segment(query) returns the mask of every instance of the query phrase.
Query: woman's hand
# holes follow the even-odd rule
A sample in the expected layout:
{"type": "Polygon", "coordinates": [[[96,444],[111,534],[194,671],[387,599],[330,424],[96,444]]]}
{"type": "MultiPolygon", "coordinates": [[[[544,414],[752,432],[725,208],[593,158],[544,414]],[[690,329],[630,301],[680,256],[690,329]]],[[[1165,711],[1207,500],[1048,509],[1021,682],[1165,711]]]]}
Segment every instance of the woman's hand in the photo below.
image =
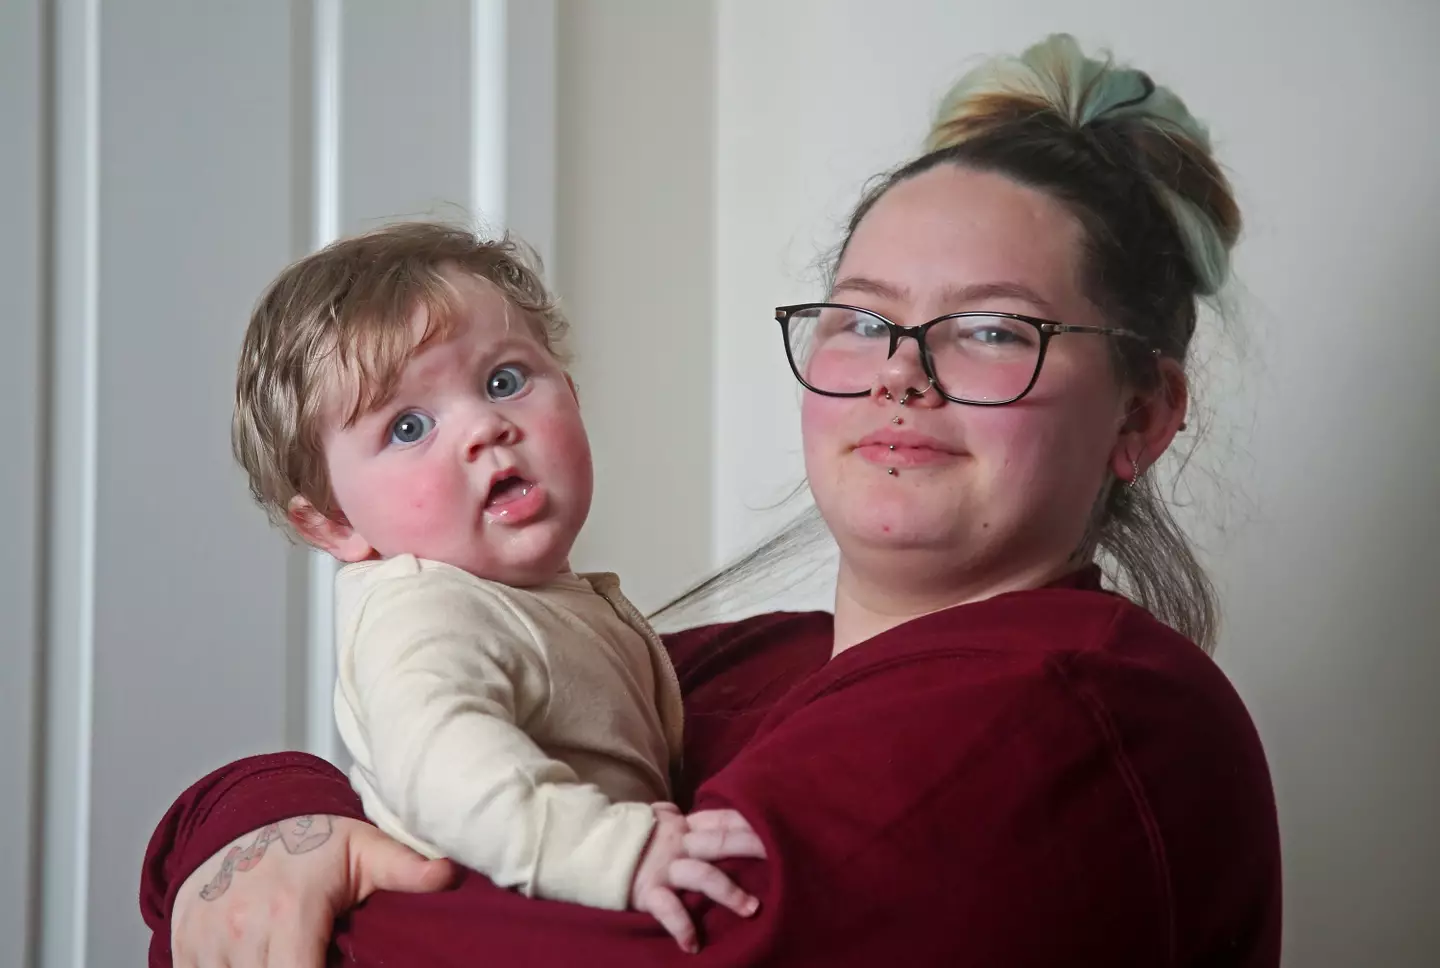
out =
{"type": "Polygon", "coordinates": [[[451,883],[456,873],[448,861],[429,861],[364,822],[348,818],[316,815],[291,818],[255,831],[208,859],[184,882],[176,898],[171,923],[171,953],[176,968],[323,968],[335,919],[378,890],[424,893],[441,890],[451,883]]]}

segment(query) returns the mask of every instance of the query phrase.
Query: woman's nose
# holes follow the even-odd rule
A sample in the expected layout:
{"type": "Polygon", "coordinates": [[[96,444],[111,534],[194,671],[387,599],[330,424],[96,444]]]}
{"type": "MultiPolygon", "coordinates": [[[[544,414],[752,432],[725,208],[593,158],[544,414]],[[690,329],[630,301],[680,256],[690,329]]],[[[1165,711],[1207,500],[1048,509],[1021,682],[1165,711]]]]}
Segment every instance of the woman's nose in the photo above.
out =
{"type": "Polygon", "coordinates": [[[913,339],[906,338],[901,340],[894,353],[886,362],[877,376],[876,396],[888,403],[892,401],[906,407],[934,407],[943,402],[921,360],[919,346],[913,339]]]}

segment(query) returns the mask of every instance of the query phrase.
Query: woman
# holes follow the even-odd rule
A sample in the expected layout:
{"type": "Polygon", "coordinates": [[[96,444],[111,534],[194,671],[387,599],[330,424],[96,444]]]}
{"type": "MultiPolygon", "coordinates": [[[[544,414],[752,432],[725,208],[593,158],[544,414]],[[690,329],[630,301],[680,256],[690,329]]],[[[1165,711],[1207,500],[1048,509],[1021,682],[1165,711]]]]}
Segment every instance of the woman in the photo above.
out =
{"type": "MultiPolygon", "coordinates": [[[[818,509],[841,552],[834,614],[773,614],[669,637],[687,703],[685,807],[739,809],[761,838],[769,859],[723,865],[763,906],[748,921],[694,902],[706,948],[686,957],[643,917],[520,899],[473,875],[439,895],[451,874],[442,862],[423,863],[367,826],[344,777],[324,762],[296,754],[260,757],[221,769],[184,794],[155,833],[142,882],[142,910],[155,933],[151,963],[189,966],[321,965],[327,945],[348,964],[734,965],[1277,966],[1280,955],[1280,872],[1273,792],[1255,729],[1233,689],[1203,651],[1214,637],[1210,588],[1146,475],[1182,427],[1188,398],[1184,366],[1200,299],[1222,286],[1241,220],[1201,128],[1175,96],[1140,73],[1084,58],[1071,39],[1055,36],[1015,59],[991,62],[962,79],[944,103],[923,155],[892,173],[861,200],[838,257],[827,302],[777,310],[795,375],[807,389],[801,414],[807,470],[818,509]],[[1100,588],[1096,554],[1109,554],[1144,608],[1100,588]]],[[[691,832],[692,848],[703,853],[708,831],[691,832]]]]}

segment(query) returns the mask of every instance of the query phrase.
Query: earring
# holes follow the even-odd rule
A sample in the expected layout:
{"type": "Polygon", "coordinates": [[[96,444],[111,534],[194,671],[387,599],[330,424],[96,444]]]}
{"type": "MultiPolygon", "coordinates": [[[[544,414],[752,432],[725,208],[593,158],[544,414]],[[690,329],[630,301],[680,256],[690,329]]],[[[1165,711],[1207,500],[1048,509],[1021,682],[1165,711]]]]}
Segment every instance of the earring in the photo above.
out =
{"type": "Polygon", "coordinates": [[[1141,471],[1138,462],[1138,456],[1131,456],[1130,461],[1132,465],[1132,477],[1125,485],[1128,490],[1132,490],[1136,487],[1141,476],[1141,471]]]}

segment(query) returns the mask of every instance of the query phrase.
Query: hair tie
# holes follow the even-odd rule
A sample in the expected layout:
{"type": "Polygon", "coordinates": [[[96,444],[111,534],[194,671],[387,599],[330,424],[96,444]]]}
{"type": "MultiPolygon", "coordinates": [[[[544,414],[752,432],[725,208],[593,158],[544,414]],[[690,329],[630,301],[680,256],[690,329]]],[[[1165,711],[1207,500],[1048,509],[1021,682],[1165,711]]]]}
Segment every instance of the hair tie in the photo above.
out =
{"type": "Polygon", "coordinates": [[[1138,96],[1111,106],[1103,114],[1108,115],[1129,107],[1136,106],[1145,102],[1155,93],[1156,86],[1148,74],[1142,71],[1137,71],[1143,87],[1142,93],[1138,96]]]}

